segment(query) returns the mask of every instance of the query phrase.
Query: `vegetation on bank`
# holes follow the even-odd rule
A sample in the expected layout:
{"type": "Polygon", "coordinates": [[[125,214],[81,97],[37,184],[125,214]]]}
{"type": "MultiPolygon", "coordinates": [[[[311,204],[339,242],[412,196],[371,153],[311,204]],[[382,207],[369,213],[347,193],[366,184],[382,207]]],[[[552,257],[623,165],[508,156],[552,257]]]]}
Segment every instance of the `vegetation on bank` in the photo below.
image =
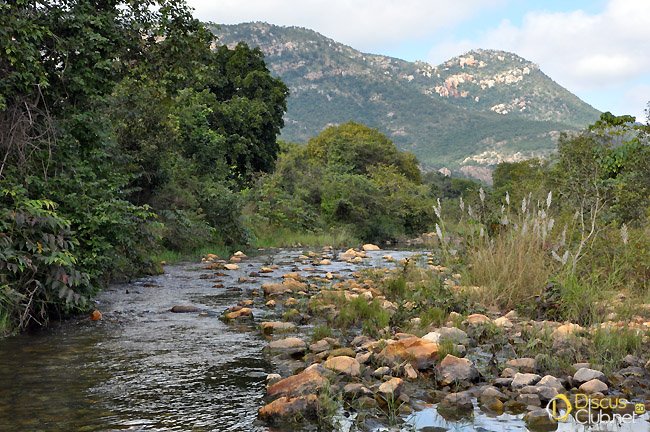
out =
{"type": "MultiPolygon", "coordinates": [[[[484,190],[479,183],[420,172],[415,156],[401,151],[379,131],[351,122],[328,128],[304,146],[277,142],[289,92],[284,84],[270,75],[260,51],[241,44],[233,48],[218,45],[181,0],[161,0],[153,10],[149,1],[115,1],[98,4],[92,0],[21,2],[0,5],[0,171],[0,333],[21,330],[85,308],[94,294],[110,280],[156,271],[160,260],[173,261],[206,247],[224,254],[240,247],[347,245],[364,241],[393,241],[431,231],[438,233],[437,263],[452,268],[478,289],[469,290],[468,299],[484,306],[505,309],[516,307],[526,314],[585,323],[596,322],[614,297],[621,305],[621,314],[635,303],[648,303],[650,272],[650,156],[647,127],[632,123],[630,117],[607,114],[583,133],[562,137],[555,159],[499,165],[494,174],[494,188],[484,190]]],[[[433,303],[423,313],[426,320],[437,321],[446,307],[433,303]]],[[[358,316],[352,304],[343,326],[376,311],[372,304],[358,316]]],[[[425,295],[444,297],[448,294],[428,287],[425,295]]],[[[392,288],[400,293],[401,282],[392,288]]]]}

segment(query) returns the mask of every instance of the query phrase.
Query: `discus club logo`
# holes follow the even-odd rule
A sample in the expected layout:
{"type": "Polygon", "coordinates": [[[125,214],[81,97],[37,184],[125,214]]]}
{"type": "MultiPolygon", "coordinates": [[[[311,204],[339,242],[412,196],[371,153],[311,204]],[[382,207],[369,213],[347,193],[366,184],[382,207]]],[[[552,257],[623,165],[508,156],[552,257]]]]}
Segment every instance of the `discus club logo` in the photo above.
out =
{"type": "Polygon", "coordinates": [[[626,399],[622,398],[594,398],[585,394],[576,394],[571,401],[567,395],[559,394],[549,401],[546,407],[546,411],[552,420],[558,422],[568,422],[571,417],[579,424],[591,426],[592,425],[600,425],[609,423],[622,424],[634,424],[646,411],[645,404],[641,403],[634,404],[626,399]],[[628,406],[633,406],[633,410],[627,409],[628,406]]]}

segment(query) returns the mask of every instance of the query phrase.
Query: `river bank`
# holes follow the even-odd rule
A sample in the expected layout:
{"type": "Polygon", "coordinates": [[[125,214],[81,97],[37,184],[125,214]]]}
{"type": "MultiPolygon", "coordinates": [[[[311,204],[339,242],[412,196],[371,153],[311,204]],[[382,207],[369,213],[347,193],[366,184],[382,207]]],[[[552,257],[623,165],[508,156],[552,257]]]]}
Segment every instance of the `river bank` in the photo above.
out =
{"type": "MultiPolygon", "coordinates": [[[[649,399],[649,382],[646,321],[627,323],[622,331],[617,323],[601,328],[583,328],[565,323],[529,320],[512,313],[485,310],[467,300],[459,276],[440,266],[424,251],[318,250],[262,250],[258,256],[209,257],[202,263],[167,266],[165,274],[117,285],[100,294],[97,305],[104,315],[101,321],[82,319],[62,323],[37,335],[22,335],[0,341],[2,381],[9,384],[0,402],[0,427],[4,430],[260,430],[477,430],[522,430],[527,424],[572,431],[576,420],[554,426],[542,412],[548,400],[561,393],[591,392],[595,396],[627,398],[640,403],[649,399]]],[[[638,418],[634,428],[613,430],[648,430],[647,414],[638,418]]]]}

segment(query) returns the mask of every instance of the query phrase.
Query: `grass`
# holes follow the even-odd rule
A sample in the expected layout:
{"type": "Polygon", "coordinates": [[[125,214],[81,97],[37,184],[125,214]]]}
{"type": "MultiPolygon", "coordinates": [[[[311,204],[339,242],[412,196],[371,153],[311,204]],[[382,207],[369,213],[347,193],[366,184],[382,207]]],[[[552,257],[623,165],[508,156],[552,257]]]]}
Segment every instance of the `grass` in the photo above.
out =
{"type": "Polygon", "coordinates": [[[323,339],[327,337],[332,337],[333,333],[332,329],[328,326],[324,325],[318,325],[314,327],[312,334],[312,342],[316,342],[323,339]]]}
{"type": "Polygon", "coordinates": [[[589,361],[592,365],[600,366],[605,374],[609,374],[621,366],[622,359],[626,356],[631,354],[643,358],[644,353],[642,351],[645,346],[642,333],[632,329],[613,329],[599,328],[590,336],[593,344],[590,354],[589,361]]]}
{"type": "Polygon", "coordinates": [[[361,243],[360,241],[343,229],[324,232],[319,232],[297,231],[284,228],[269,227],[265,228],[257,228],[255,234],[255,239],[252,245],[257,248],[288,247],[320,247],[325,246],[340,247],[352,245],[361,243]]]}
{"type": "Polygon", "coordinates": [[[168,264],[173,264],[186,261],[197,261],[202,257],[210,253],[215,254],[222,258],[228,258],[234,250],[223,245],[218,244],[216,245],[206,245],[191,251],[180,251],[164,250],[154,253],[151,258],[155,262],[164,262],[168,264]]]}
{"type": "Polygon", "coordinates": [[[387,327],[390,321],[390,315],[377,300],[369,301],[361,296],[347,301],[343,298],[339,311],[332,324],[341,329],[348,329],[353,326],[358,325],[362,325],[363,332],[371,336],[376,337],[383,328],[387,327]]]}

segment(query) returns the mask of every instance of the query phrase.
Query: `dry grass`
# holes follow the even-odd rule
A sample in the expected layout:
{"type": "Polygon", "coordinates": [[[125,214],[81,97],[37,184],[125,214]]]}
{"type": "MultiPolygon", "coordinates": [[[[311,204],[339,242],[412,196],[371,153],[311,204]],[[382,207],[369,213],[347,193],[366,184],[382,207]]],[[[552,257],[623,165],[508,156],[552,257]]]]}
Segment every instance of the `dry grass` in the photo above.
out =
{"type": "Polygon", "coordinates": [[[498,236],[491,241],[484,242],[482,246],[474,248],[467,257],[468,268],[467,275],[470,283],[485,288],[472,295],[479,296],[475,299],[485,305],[493,305],[506,310],[528,301],[533,297],[540,294],[553,273],[552,267],[549,263],[548,255],[534,234],[530,233],[525,234],[509,232],[498,236]]]}

